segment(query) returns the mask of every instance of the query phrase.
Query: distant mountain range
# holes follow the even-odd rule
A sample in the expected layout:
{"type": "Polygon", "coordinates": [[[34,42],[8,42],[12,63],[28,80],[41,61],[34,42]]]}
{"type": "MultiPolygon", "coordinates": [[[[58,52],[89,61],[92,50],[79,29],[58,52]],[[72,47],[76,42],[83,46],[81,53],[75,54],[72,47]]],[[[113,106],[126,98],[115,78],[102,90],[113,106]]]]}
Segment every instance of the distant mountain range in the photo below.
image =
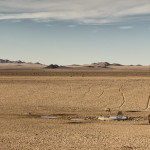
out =
{"type": "MultiPolygon", "coordinates": [[[[62,68],[62,69],[69,68],[108,68],[112,66],[124,66],[124,65],[116,63],[112,63],[112,64],[108,62],[96,62],[98,63],[94,63],[81,65],[74,64],[65,66],[55,64],[47,65],[46,67],[47,69],[51,69],[62,68]]],[[[12,61],[7,59],[0,59],[0,63],[7,63],[22,64],[35,64],[44,65],[38,62],[34,63],[30,62],[25,62],[20,60],[16,61],[12,61]]],[[[137,65],[136,66],[143,66],[139,64],[137,65]]],[[[136,65],[128,65],[130,66],[134,66],[136,65]]]]}
{"type": "Polygon", "coordinates": [[[96,68],[100,67],[101,68],[106,68],[110,66],[124,66],[121,64],[115,63],[111,64],[108,62],[96,62],[98,63],[94,63],[82,65],[72,64],[74,65],[69,65],[70,68],[71,66],[74,67],[83,67],[96,68]]]}
{"type": "Polygon", "coordinates": [[[107,62],[99,62],[97,63],[88,64],[82,65],[78,65],[76,64],[64,66],[60,66],[56,64],[52,64],[45,67],[45,68],[49,69],[53,69],[62,68],[62,69],[69,68],[106,68],[110,66],[123,66],[123,65],[116,63],[111,64],[107,62]]]}
{"type": "Polygon", "coordinates": [[[114,66],[123,66],[123,65],[116,63],[111,64],[107,62],[100,62],[96,63],[93,63],[87,66],[96,67],[101,67],[114,66]]]}
{"type": "Polygon", "coordinates": [[[27,62],[25,62],[20,60],[16,61],[12,61],[7,59],[0,59],[0,63],[13,63],[24,64],[22,63],[31,64],[42,64],[38,62],[37,63],[27,62]]]}

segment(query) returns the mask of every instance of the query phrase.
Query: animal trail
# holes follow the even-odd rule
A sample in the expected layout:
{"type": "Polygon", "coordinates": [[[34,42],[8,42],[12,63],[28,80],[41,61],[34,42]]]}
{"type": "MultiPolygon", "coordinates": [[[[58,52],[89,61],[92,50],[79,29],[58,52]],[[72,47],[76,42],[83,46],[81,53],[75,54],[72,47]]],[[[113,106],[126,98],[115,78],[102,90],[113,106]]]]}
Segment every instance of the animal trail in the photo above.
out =
{"type": "Polygon", "coordinates": [[[86,96],[90,91],[91,93],[91,90],[92,86],[90,86],[87,91],[87,93],[86,91],[83,95],[83,97],[87,97],[86,96]]]}
{"type": "Polygon", "coordinates": [[[150,100],[150,96],[149,95],[146,106],[144,110],[148,109],[149,107],[150,100]]]}
{"type": "Polygon", "coordinates": [[[118,107],[121,108],[125,103],[125,99],[124,94],[121,90],[123,86],[123,85],[119,88],[119,92],[121,93],[122,98],[122,102],[120,106],[118,107]]]}
{"type": "Polygon", "coordinates": [[[106,89],[110,88],[111,86],[108,87],[103,89],[102,93],[98,96],[98,98],[102,97],[104,94],[106,89]]]}
{"type": "Polygon", "coordinates": [[[97,97],[99,98],[103,95],[105,91],[103,89],[102,93],[97,97]]]}

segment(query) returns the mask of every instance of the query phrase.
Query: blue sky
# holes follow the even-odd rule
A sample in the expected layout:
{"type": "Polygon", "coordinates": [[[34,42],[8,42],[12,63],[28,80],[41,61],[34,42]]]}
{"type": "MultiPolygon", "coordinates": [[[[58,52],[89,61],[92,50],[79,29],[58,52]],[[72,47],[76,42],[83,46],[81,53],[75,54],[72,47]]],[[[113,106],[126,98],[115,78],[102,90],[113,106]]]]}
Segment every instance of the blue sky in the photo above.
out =
{"type": "Polygon", "coordinates": [[[38,0],[0,0],[0,57],[3,59],[18,60],[20,59],[25,61],[38,62],[38,61],[45,64],[49,64],[54,63],[62,65],[73,64],[86,64],[95,62],[106,61],[113,63],[118,63],[130,65],[131,64],[137,64],[150,65],[149,57],[150,53],[150,2],[147,0],[94,0],[45,0],[42,1],[38,0]]]}

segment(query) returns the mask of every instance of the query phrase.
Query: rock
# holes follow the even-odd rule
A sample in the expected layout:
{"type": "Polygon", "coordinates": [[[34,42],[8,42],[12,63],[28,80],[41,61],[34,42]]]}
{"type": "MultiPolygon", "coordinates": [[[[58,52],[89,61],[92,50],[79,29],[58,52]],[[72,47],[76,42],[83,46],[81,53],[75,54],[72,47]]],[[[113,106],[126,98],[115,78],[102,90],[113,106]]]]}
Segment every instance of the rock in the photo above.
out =
{"type": "Polygon", "coordinates": [[[55,69],[60,67],[56,64],[52,64],[44,68],[51,69],[55,69]]]}

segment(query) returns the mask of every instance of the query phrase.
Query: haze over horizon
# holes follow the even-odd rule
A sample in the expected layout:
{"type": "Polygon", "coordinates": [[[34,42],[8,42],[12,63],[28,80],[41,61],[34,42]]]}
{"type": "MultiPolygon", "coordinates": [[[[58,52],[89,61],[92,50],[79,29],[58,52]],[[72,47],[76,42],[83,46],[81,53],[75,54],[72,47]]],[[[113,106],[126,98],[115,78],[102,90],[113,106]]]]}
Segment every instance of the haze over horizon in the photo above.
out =
{"type": "Polygon", "coordinates": [[[125,65],[133,64],[150,65],[149,57],[150,53],[150,46],[149,42],[150,36],[150,1],[146,0],[140,1],[142,0],[92,0],[94,1],[86,0],[46,0],[42,1],[32,0],[11,0],[13,1],[5,0],[0,0],[0,50],[2,59],[16,60],[20,60],[28,62],[39,62],[45,64],[57,64],[61,65],[78,64],[88,64],[96,62],[102,62],[119,63],[125,65]]]}

